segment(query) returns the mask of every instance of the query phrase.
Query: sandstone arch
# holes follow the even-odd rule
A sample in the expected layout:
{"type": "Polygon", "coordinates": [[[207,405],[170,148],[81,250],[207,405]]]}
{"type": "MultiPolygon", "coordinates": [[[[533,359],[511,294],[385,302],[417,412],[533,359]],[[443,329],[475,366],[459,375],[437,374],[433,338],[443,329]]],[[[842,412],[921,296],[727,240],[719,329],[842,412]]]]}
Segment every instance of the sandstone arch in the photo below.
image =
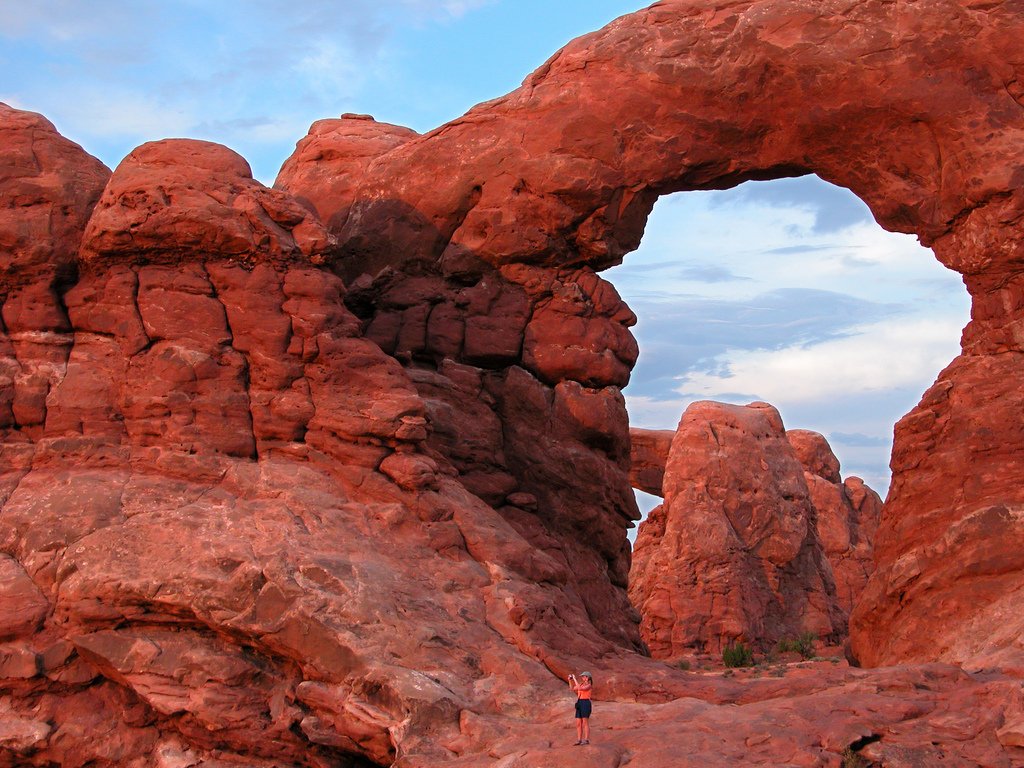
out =
{"type": "MultiPolygon", "coordinates": [[[[814,172],[862,197],[884,228],[918,234],[927,246],[936,243],[943,261],[954,267],[971,263],[936,241],[963,231],[968,213],[1008,205],[1022,178],[1011,158],[1018,156],[1021,101],[1016,5],[979,2],[900,3],[896,2],[725,2],[712,4],[670,0],[623,18],[559,51],[515,92],[485,104],[422,137],[402,136],[404,142],[384,153],[331,159],[364,178],[351,183],[358,201],[339,229],[344,236],[366,236],[379,201],[401,201],[441,232],[452,232],[448,252],[462,246],[494,264],[516,261],[607,264],[634,247],[653,196],[674,191],[731,186],[746,180],[814,172]],[[443,168],[440,178],[423,172],[443,168]]],[[[299,190],[293,178],[303,158],[302,147],[283,169],[278,185],[299,190]]],[[[391,128],[375,132],[396,144],[391,128]]],[[[328,203],[320,213],[326,220],[335,212],[328,203]]],[[[309,198],[321,208],[316,190],[309,198]]]]}
{"type": "MultiPolygon", "coordinates": [[[[982,531],[1016,543],[1023,534],[1013,510],[1023,496],[1006,470],[1018,461],[1020,440],[994,437],[1015,411],[1018,342],[1014,340],[1024,200],[1024,63],[1018,45],[1024,20],[1018,3],[960,2],[725,2],[713,4],[667,0],[571,43],[528,78],[520,89],[422,137],[406,136],[382,155],[334,157],[337,176],[316,185],[302,178],[305,154],[319,155],[320,139],[311,134],[284,167],[277,185],[311,201],[326,221],[338,212],[325,191],[342,179],[353,188],[344,215],[331,227],[342,243],[374,248],[376,232],[387,231],[387,249],[400,242],[402,254],[455,265],[469,254],[492,265],[608,266],[637,245],[654,198],[673,191],[727,187],[744,181],[810,173],[851,190],[867,203],[883,228],[916,234],[945,265],[962,273],[974,300],[973,321],[964,333],[964,354],[944,372],[921,405],[897,426],[893,487],[879,541],[880,566],[871,594],[854,619],[855,650],[866,664],[935,658],[965,660],[985,647],[989,633],[978,625],[968,638],[947,637],[930,620],[936,599],[947,603],[947,616],[976,613],[971,598],[956,599],[953,579],[921,578],[948,558],[965,561],[962,577],[997,581],[992,598],[1016,591],[1024,561],[986,565],[974,542],[982,531]],[[979,413],[970,392],[992,373],[1006,384],[987,386],[986,409],[979,413]],[[396,202],[415,214],[414,224],[398,231],[390,219],[396,202]],[[950,544],[946,528],[963,523],[972,531],[950,544]],[[922,644],[912,638],[921,625],[934,642],[922,644]]],[[[344,120],[331,129],[340,134],[350,130],[344,120]]]]}

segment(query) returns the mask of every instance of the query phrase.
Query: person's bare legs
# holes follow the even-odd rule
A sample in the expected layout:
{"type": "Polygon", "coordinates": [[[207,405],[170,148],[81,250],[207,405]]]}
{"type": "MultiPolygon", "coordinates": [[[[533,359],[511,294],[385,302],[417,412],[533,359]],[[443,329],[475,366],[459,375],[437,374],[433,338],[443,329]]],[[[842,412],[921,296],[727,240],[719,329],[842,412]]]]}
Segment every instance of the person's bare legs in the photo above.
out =
{"type": "Polygon", "coordinates": [[[585,743],[589,743],[590,735],[590,727],[589,718],[582,719],[581,738],[585,743]]]}
{"type": "Polygon", "coordinates": [[[585,720],[581,718],[576,718],[577,740],[577,744],[580,744],[583,740],[583,732],[585,720]]]}

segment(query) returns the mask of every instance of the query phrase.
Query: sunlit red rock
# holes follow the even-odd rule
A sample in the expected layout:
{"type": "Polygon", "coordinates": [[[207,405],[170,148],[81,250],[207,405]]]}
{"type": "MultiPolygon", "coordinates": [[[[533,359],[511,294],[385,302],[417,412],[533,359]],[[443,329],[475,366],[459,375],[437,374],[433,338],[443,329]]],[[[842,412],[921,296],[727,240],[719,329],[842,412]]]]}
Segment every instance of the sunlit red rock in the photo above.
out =
{"type": "Polygon", "coordinates": [[[3,149],[3,162],[0,166],[0,251],[4,256],[0,271],[0,283],[6,292],[16,287],[32,288],[36,282],[44,288],[56,277],[67,277],[68,270],[73,270],[83,229],[111,173],[99,160],[90,156],[80,147],[59,134],[51,123],[39,114],[15,109],[0,102],[0,145],[3,149]]]}
{"type": "Polygon", "coordinates": [[[839,462],[823,436],[809,430],[788,430],[786,435],[804,469],[804,476],[815,511],[816,526],[824,555],[831,567],[839,605],[847,616],[857,602],[873,570],[873,544],[882,508],[881,498],[858,477],[841,478],[839,462]]]}
{"type": "Polygon", "coordinates": [[[663,479],[664,504],[652,511],[637,533],[629,595],[642,614],[642,634],[653,656],[664,659],[695,650],[717,653],[735,641],[768,649],[781,640],[807,633],[834,641],[845,634],[845,622],[837,600],[832,572],[824,556],[816,528],[817,516],[801,466],[791,446],[777,410],[764,403],[741,406],[702,401],[690,405],[682,417],[671,444],[663,479]]]}
{"type": "Polygon", "coordinates": [[[63,377],[71,346],[70,327],[59,293],[73,277],[83,229],[111,172],[77,145],[57,133],[53,125],[39,114],[14,109],[0,102],[0,145],[3,157],[0,167],[0,289],[3,300],[0,330],[0,432],[7,434],[13,429],[37,439],[46,418],[46,399],[52,387],[63,377]]]}
{"type": "MultiPolygon", "coordinates": [[[[273,191],[260,186],[231,151],[191,141],[149,144],[121,165],[78,246],[107,171],[36,116],[0,109],[0,248],[4,333],[0,341],[0,543],[12,592],[28,600],[1,643],[0,756],[7,765],[386,765],[396,754],[403,766],[694,764],[835,765],[850,744],[879,763],[1011,766],[1022,763],[1018,631],[1021,442],[1016,435],[1022,124],[1019,54],[1022,22],[1014,4],[941,0],[912,4],[665,1],[568,45],[514,91],[427,135],[349,118],[314,131],[273,191]],[[635,246],[657,195],[810,172],[855,191],[884,227],[917,233],[947,265],[964,271],[975,305],[962,356],[897,429],[893,489],[879,531],[878,568],[854,616],[854,652],[864,661],[960,659],[995,669],[975,676],[941,664],[852,672],[840,663],[763,681],[687,673],[641,656],[637,619],[625,597],[630,517],[628,425],[619,390],[636,358],[631,313],[596,272],[635,246]],[[596,673],[601,724],[592,749],[573,748],[565,676],[584,667],[596,673]]],[[[796,538],[768,537],[781,551],[796,538]]]]}
{"type": "Polygon", "coordinates": [[[677,431],[631,428],[632,486],[666,499],[640,527],[635,545],[630,594],[643,616],[641,629],[648,646],[655,657],[672,657],[696,651],[717,651],[735,640],[763,647],[810,632],[830,641],[846,638],[847,619],[872,570],[872,542],[882,505],[878,495],[855,476],[842,481],[839,463],[823,435],[807,430],[783,430],[777,411],[764,404],[745,407],[700,402],[687,409],[677,431]],[[784,562],[763,553],[766,542],[797,528],[804,532],[806,553],[784,562]],[[791,604],[809,598],[827,623],[791,604]],[[781,574],[786,571],[791,582],[785,587],[781,574]],[[780,575],[770,576],[773,566],[780,575]]]}
{"type": "Polygon", "coordinates": [[[216,259],[228,258],[251,268],[258,252],[261,263],[296,258],[312,263],[323,263],[336,243],[311,211],[286,194],[269,189],[254,180],[246,160],[226,147],[198,140],[176,139],[147,143],[134,150],[118,166],[87,226],[80,258],[89,265],[96,262],[123,263],[144,258],[149,263],[171,262],[192,256],[216,259]]]}

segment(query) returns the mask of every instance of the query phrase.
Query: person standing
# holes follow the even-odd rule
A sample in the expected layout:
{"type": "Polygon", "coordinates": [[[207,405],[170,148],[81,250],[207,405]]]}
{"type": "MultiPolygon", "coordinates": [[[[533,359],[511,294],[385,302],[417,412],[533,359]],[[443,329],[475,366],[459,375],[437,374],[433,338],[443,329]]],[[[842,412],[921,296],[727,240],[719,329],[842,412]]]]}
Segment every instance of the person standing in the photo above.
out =
{"type": "Polygon", "coordinates": [[[589,721],[592,711],[592,701],[593,679],[589,672],[582,672],[580,676],[581,680],[577,680],[576,676],[572,674],[568,678],[570,689],[578,695],[575,705],[575,713],[577,733],[577,741],[574,746],[590,744],[590,726],[589,721]]]}

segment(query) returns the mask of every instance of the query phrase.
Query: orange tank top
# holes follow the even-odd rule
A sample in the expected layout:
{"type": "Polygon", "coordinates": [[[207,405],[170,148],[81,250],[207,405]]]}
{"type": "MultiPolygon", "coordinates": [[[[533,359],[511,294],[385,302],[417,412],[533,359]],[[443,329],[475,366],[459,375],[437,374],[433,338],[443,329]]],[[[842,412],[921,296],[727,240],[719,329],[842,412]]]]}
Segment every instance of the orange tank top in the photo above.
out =
{"type": "Polygon", "coordinates": [[[579,687],[577,691],[579,699],[584,700],[590,700],[592,692],[592,685],[586,684],[579,687]]]}

